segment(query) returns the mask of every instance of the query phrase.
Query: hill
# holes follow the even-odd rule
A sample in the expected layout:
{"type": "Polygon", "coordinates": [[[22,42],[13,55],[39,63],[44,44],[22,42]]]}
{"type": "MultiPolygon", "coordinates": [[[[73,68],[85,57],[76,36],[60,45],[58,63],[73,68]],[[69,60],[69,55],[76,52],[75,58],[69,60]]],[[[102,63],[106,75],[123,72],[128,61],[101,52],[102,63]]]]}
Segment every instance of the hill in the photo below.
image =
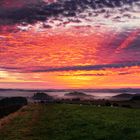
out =
{"type": "Polygon", "coordinates": [[[73,92],[71,92],[64,95],[68,96],[88,96],[84,93],[75,91],[73,92]]]}
{"type": "Polygon", "coordinates": [[[85,106],[65,104],[51,104],[47,105],[37,104],[35,105],[33,104],[20,111],[18,116],[17,116],[7,124],[0,131],[0,139],[3,140],[47,140],[45,139],[54,140],[120,140],[140,140],[140,110],[138,109],[115,108],[107,107],[98,107],[86,105],[85,106]]]}
{"type": "Polygon", "coordinates": [[[75,99],[75,98],[79,99],[78,98],[81,100],[88,99],[93,99],[94,97],[95,96],[84,94],[86,93],[74,91],[72,92],[66,93],[64,96],[67,98],[75,99]]]}
{"type": "Polygon", "coordinates": [[[25,105],[27,105],[27,103],[28,103],[26,98],[22,97],[12,97],[8,98],[4,98],[0,100],[0,118],[1,118],[11,113],[15,112],[19,109],[25,105]]]}
{"type": "Polygon", "coordinates": [[[111,100],[128,100],[133,99],[131,98],[135,95],[133,94],[124,93],[122,94],[116,95],[111,97],[111,100]]]}
{"type": "Polygon", "coordinates": [[[35,100],[42,101],[52,101],[53,99],[53,97],[45,93],[41,92],[38,92],[34,94],[32,98],[35,100]]]}

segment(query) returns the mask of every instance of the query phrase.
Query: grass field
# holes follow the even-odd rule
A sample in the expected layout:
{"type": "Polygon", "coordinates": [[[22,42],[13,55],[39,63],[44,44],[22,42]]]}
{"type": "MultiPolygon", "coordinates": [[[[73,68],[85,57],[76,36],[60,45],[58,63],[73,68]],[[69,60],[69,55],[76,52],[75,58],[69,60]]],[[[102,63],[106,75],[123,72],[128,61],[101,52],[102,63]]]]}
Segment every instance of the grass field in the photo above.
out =
{"type": "Polygon", "coordinates": [[[113,108],[109,107],[97,107],[85,105],[83,106],[78,105],[62,104],[52,104],[48,105],[30,105],[26,108],[22,109],[16,117],[9,123],[3,127],[0,131],[0,140],[140,140],[140,109],[113,108]]]}

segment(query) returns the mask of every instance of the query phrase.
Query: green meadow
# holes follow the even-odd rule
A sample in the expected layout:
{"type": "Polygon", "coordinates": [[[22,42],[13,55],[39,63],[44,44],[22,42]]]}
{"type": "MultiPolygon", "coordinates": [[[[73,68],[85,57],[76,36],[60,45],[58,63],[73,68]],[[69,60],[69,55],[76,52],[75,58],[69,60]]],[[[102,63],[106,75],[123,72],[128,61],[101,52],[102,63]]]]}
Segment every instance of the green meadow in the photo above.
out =
{"type": "Polygon", "coordinates": [[[42,105],[32,104],[34,105],[29,105],[25,108],[21,109],[16,117],[11,121],[3,126],[0,130],[0,140],[140,140],[140,109],[115,108],[113,107],[99,107],[87,105],[83,105],[61,104],[56,104],[42,105]]]}

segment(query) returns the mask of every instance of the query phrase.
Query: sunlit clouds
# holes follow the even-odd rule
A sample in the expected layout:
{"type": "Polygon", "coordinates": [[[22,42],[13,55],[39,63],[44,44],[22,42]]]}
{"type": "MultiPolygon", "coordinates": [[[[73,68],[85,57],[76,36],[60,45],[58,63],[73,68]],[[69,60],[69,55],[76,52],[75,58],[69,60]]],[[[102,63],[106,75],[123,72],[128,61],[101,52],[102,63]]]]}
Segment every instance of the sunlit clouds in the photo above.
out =
{"type": "Polygon", "coordinates": [[[71,88],[109,88],[132,87],[140,87],[140,28],[139,24],[140,20],[139,9],[139,1],[130,3],[126,1],[125,3],[115,3],[114,0],[110,1],[110,8],[107,2],[102,1],[100,4],[96,3],[94,8],[93,3],[86,3],[76,0],[74,8],[72,5],[73,1],[62,0],[62,1],[31,0],[25,1],[4,0],[0,5],[2,8],[0,11],[0,88],[37,88],[41,89],[43,88],[47,89],[54,88],[58,89],[71,88]],[[6,11],[12,11],[9,13],[3,13],[6,11]],[[13,1],[13,6],[11,3],[13,1]]]}

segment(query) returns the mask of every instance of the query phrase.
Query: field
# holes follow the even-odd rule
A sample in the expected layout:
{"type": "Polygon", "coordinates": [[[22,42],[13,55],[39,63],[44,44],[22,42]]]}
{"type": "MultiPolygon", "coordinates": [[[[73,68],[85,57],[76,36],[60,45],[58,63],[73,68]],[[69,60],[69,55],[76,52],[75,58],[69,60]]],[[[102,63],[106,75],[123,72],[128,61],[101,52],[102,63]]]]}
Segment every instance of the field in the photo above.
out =
{"type": "Polygon", "coordinates": [[[140,109],[115,108],[109,107],[98,107],[86,105],[82,105],[60,104],[56,104],[42,105],[33,104],[26,107],[20,110],[17,115],[13,119],[13,120],[8,122],[7,124],[3,124],[3,126],[0,130],[0,140],[140,140],[140,109]]]}

